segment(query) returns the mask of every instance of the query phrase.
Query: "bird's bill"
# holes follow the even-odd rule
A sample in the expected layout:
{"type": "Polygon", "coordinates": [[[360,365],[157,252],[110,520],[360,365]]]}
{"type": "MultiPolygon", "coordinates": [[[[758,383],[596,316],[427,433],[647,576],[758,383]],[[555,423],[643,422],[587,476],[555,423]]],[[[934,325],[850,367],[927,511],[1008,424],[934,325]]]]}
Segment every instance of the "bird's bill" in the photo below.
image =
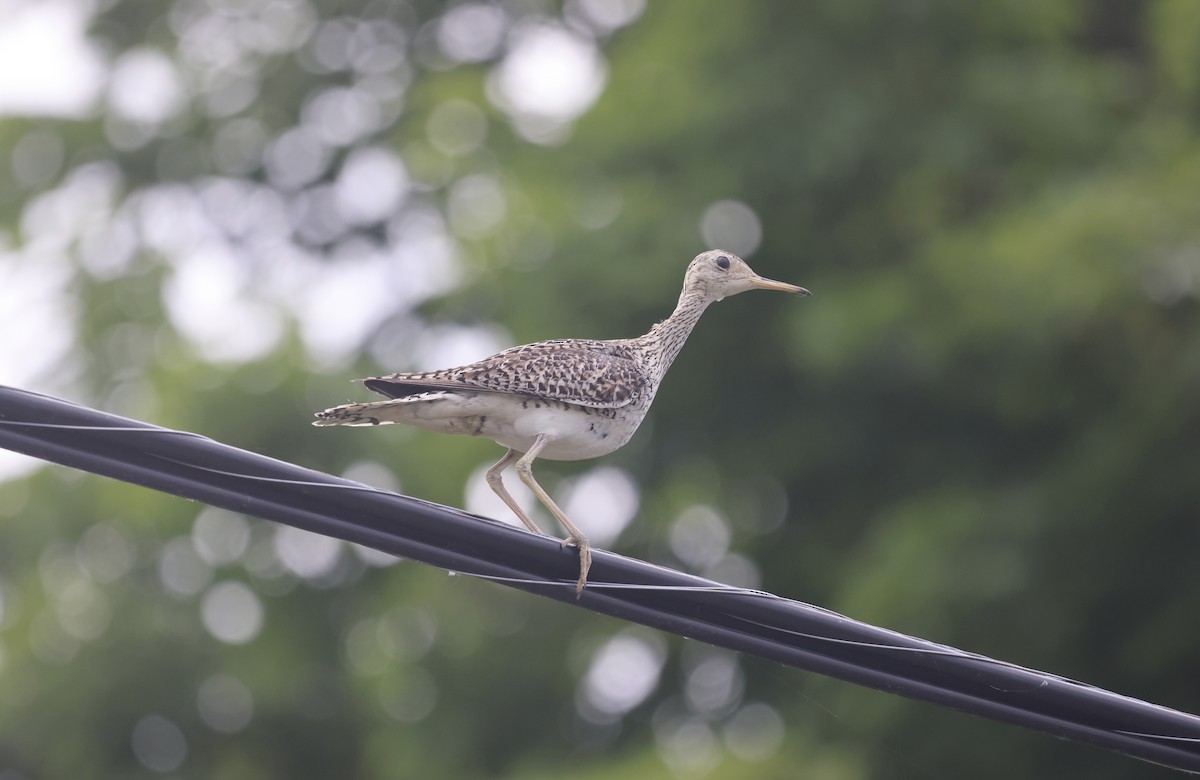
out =
{"type": "Polygon", "coordinates": [[[811,292],[805,288],[787,283],[769,279],[759,276],[755,276],[749,280],[753,288],[760,289],[779,291],[805,296],[810,296],[811,292]]]}

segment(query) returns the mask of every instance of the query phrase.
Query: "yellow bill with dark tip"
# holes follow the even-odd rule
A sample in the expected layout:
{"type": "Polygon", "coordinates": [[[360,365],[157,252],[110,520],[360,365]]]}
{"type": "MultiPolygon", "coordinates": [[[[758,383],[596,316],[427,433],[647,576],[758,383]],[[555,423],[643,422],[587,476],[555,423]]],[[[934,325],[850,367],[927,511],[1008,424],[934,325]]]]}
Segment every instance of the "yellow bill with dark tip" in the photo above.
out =
{"type": "Polygon", "coordinates": [[[753,287],[759,289],[771,290],[806,296],[810,296],[811,292],[805,288],[787,283],[769,279],[759,276],[755,276],[750,280],[753,287]]]}

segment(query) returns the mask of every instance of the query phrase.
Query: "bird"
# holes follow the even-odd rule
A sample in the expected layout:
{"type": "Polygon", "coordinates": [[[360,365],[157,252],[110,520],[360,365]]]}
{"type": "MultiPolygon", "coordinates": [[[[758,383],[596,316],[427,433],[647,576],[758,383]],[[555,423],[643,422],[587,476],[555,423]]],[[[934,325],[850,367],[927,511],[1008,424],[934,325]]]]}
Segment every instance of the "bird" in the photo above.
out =
{"type": "Polygon", "coordinates": [[[774,290],[802,296],[812,295],[806,288],[762,277],[733,252],[718,249],[701,252],[688,265],[678,303],[672,314],[639,337],[613,340],[556,339],[515,346],[468,365],[423,372],[403,372],[357,380],[389,400],[338,405],[315,414],[314,426],[366,426],[404,424],[437,432],[489,438],[508,449],[486,473],[487,484],[531,532],[544,534],[504,487],[502,473],[515,462],[518,475],[568,534],[560,544],[578,549],[579,573],[574,589],[578,598],[586,585],[592,557],[589,540],[536,481],[531,467],[536,459],[567,461],[590,459],[608,454],[625,445],[642,423],[667,372],[704,311],[714,302],[753,289],[774,290]]]}

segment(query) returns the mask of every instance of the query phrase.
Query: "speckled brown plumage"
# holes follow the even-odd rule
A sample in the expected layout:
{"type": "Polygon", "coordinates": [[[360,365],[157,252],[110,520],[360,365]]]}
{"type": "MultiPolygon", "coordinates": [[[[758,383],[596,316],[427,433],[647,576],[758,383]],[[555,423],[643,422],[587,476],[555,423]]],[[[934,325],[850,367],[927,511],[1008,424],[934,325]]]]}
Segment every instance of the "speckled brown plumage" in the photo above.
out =
{"type": "Polygon", "coordinates": [[[642,422],[665,375],[703,312],[711,303],[750,289],[769,289],[807,295],[807,289],[758,277],[740,257],[717,249],[697,256],[689,265],[675,312],[640,337],[606,341],[574,339],[544,341],[511,348],[466,366],[425,372],[396,373],[362,380],[366,387],[391,400],[340,405],[317,413],[316,426],[367,426],[399,422],[443,433],[489,437],[509,449],[487,473],[488,484],[530,531],[542,532],[504,488],[500,473],[515,460],[521,478],[569,533],[563,544],[577,544],[581,561],[576,593],[585,586],[592,554],[586,538],[533,478],[531,467],[534,458],[574,460],[596,457],[624,446],[642,422]]]}
{"type": "Polygon", "coordinates": [[[428,372],[399,373],[362,380],[369,389],[392,398],[397,398],[431,390],[473,390],[540,397],[593,408],[619,408],[635,402],[651,378],[630,350],[619,342],[568,339],[545,341],[511,348],[470,365],[428,372]]]}

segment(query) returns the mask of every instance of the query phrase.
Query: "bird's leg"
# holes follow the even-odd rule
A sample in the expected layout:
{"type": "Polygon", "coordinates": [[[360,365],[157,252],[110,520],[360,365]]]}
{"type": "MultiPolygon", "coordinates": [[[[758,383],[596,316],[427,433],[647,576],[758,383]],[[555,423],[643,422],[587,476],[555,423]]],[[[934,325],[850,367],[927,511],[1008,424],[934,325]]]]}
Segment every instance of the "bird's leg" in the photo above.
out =
{"type": "Polygon", "coordinates": [[[574,544],[578,547],[580,562],[580,573],[576,587],[577,595],[581,593],[586,584],[591,562],[590,545],[585,535],[567,518],[565,514],[537,482],[532,473],[532,463],[539,453],[552,439],[546,434],[540,434],[529,449],[517,462],[516,469],[521,479],[535,494],[542,503],[549,510],[568,533],[568,537],[561,542],[563,546],[574,544]]]}
{"type": "Polygon", "coordinates": [[[501,474],[516,457],[518,452],[510,448],[503,457],[486,472],[486,481],[491,488],[522,522],[528,529],[535,533],[543,534],[546,533],[532,521],[515,500],[508,492],[504,485],[501,474]]]}

